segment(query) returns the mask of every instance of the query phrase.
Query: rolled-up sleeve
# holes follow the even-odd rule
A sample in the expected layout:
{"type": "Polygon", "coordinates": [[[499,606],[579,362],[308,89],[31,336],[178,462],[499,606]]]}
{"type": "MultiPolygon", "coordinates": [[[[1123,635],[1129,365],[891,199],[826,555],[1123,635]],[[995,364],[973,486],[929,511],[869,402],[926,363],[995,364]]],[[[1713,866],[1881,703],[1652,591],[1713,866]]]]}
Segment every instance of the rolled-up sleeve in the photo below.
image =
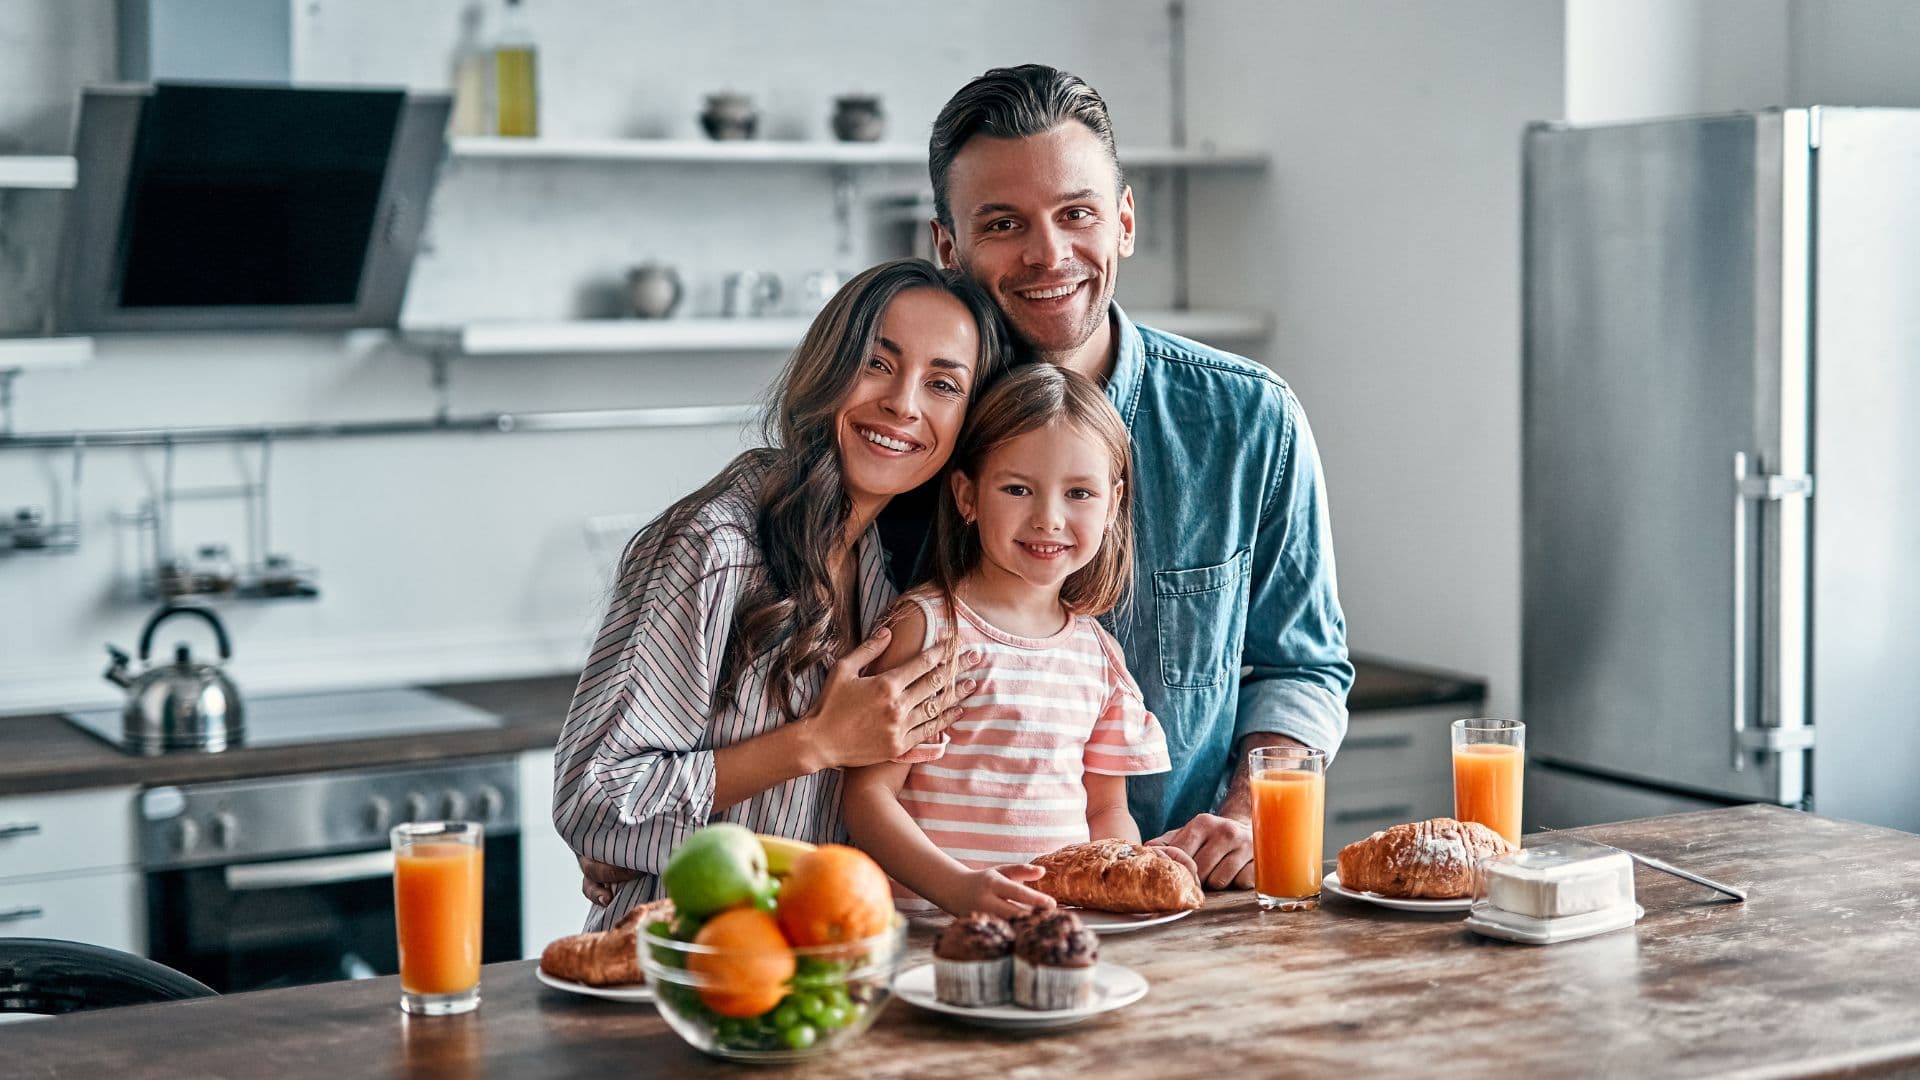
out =
{"type": "Polygon", "coordinates": [[[716,779],[709,727],[715,689],[738,592],[747,572],[746,541],[727,530],[688,529],[666,540],[656,559],[650,545],[630,542],[606,616],[586,662],[556,750],[553,816],[557,830],[576,852],[618,866],[657,875],[676,846],[711,816],[716,779]]]}
{"type": "Polygon", "coordinates": [[[1280,734],[1335,755],[1347,729],[1346,697],[1354,676],[1346,645],[1345,621],[1338,599],[1329,512],[1318,450],[1303,411],[1290,391],[1282,388],[1286,418],[1275,481],[1266,501],[1252,555],[1247,629],[1243,657],[1245,672],[1236,714],[1235,741],[1254,733],[1280,734]]]}

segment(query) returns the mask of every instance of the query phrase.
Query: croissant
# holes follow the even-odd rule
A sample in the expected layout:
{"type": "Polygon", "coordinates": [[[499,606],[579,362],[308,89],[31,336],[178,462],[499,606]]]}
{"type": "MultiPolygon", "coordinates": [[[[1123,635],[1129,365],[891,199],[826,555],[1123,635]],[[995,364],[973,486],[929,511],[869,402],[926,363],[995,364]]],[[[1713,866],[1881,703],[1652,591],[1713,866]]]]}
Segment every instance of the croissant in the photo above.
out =
{"type": "Polygon", "coordinates": [[[593,986],[609,986],[645,982],[638,958],[638,932],[643,923],[661,919],[672,920],[675,912],[671,900],[664,899],[639,906],[626,913],[610,930],[571,935],[555,940],[543,950],[539,967],[551,976],[593,986]]]}
{"type": "Polygon", "coordinates": [[[1397,825],[1343,847],[1337,859],[1340,882],[1345,888],[1397,898],[1453,899],[1473,894],[1475,869],[1480,861],[1515,851],[1515,846],[1484,825],[1442,817],[1420,822],[1397,825]]]}
{"type": "Polygon", "coordinates": [[[1199,883],[1188,869],[1156,847],[1109,839],[1067,846],[1032,861],[1047,872],[1033,887],[1064,905],[1103,911],[1146,914],[1196,909],[1205,903],[1199,883]]]}

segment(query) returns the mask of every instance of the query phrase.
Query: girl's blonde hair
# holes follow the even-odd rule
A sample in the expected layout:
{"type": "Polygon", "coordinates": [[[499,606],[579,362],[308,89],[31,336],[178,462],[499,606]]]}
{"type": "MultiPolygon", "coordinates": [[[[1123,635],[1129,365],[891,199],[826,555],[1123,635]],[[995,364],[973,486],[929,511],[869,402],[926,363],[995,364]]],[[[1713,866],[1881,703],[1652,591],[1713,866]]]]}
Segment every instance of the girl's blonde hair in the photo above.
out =
{"type": "MultiPolygon", "coordinates": [[[[1111,475],[1121,484],[1114,520],[1093,560],[1069,576],[1061,587],[1061,601],[1073,613],[1094,616],[1106,614],[1122,601],[1132,578],[1133,538],[1131,521],[1130,440],[1124,423],[1101,389],[1085,376],[1048,362],[1036,362],[1020,367],[994,384],[971,409],[949,466],[978,483],[983,462],[997,448],[1022,435],[1059,423],[1071,423],[1108,451],[1111,475]]],[[[983,556],[977,530],[963,518],[949,482],[936,511],[932,581],[950,597],[960,581],[978,566],[983,556]]]]}

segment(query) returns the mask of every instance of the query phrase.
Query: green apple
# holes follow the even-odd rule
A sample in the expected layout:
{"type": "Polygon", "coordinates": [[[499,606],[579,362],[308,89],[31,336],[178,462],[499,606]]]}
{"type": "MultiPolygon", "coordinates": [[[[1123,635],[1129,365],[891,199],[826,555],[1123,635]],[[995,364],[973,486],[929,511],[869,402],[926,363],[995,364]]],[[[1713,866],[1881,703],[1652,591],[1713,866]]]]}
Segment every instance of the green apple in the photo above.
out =
{"type": "Polygon", "coordinates": [[[747,904],[766,894],[770,884],[766,852],[753,832],[733,823],[716,823],[697,830],[672,853],[662,873],[663,883],[678,912],[702,920],[727,909],[747,904]]]}

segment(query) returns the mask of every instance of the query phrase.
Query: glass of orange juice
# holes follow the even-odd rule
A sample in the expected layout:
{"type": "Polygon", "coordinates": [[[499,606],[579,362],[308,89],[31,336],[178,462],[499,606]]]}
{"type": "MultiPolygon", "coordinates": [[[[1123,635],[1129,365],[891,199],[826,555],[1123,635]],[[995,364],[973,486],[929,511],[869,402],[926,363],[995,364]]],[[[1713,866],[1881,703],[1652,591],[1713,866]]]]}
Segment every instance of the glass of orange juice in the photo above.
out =
{"type": "Polygon", "coordinates": [[[1257,899],[1263,909],[1300,910],[1315,906],[1321,891],[1326,753],[1319,749],[1276,745],[1252,750],[1249,763],[1257,899]]]}
{"type": "Polygon", "coordinates": [[[416,1014],[441,1015],[469,1012],[479,1005],[480,958],[482,931],[483,827],[477,823],[453,821],[404,823],[391,829],[391,844],[395,859],[394,877],[397,933],[403,1011],[416,1014]]]}
{"type": "Polygon", "coordinates": [[[1456,820],[1479,822],[1515,844],[1520,842],[1524,764],[1525,725],[1520,721],[1501,719],[1460,719],[1451,725],[1456,820]]]}

